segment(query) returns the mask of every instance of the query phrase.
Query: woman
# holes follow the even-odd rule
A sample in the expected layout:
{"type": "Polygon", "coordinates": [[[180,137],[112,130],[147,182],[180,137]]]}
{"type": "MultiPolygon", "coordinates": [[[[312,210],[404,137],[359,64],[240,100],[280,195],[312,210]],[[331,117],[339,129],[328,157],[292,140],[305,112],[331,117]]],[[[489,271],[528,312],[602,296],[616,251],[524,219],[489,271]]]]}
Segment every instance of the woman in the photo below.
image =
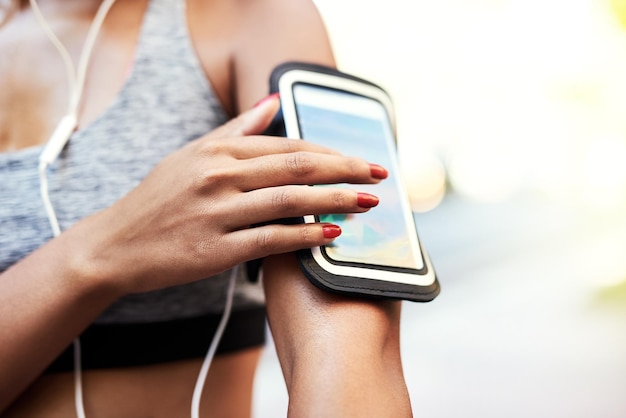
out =
{"type": "MultiPolygon", "coordinates": [[[[227,270],[244,261],[264,257],[264,290],[268,317],[290,397],[289,413],[293,416],[407,416],[411,414],[399,354],[399,304],[366,302],[329,295],[312,287],[302,275],[290,250],[329,243],[341,232],[334,225],[248,226],[283,217],[315,213],[363,212],[374,206],[377,198],[343,190],[292,186],[320,183],[373,183],[385,178],[384,168],[305,143],[261,136],[279,106],[276,97],[265,98],[270,69],[286,60],[335,64],[319,14],[308,0],[187,0],[117,0],[105,18],[90,59],[75,131],[65,149],[49,170],[49,193],[63,232],[53,240],[38,194],[37,157],[67,107],[68,95],[63,64],[26,1],[19,3],[0,31],[0,122],[0,255],[0,409],[6,417],[74,415],[72,371],[67,366],[68,347],[78,334],[83,340],[83,388],[87,417],[188,416],[194,384],[207,346],[222,310],[227,270]]],[[[221,348],[210,369],[201,404],[203,416],[250,416],[253,375],[263,344],[263,307],[255,285],[239,280],[234,311],[221,348]]],[[[101,1],[97,0],[39,0],[42,12],[75,63],[101,1]]]]}

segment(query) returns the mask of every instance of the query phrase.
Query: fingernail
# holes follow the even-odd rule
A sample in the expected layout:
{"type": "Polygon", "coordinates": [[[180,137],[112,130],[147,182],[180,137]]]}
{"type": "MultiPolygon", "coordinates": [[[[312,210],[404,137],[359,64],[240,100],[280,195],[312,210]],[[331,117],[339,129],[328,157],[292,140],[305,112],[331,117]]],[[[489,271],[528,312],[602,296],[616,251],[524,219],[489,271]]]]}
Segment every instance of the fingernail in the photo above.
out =
{"type": "Polygon", "coordinates": [[[379,201],[378,197],[375,196],[367,193],[358,193],[357,196],[357,203],[359,207],[366,208],[370,208],[374,207],[378,205],[379,201]]]}
{"type": "Polygon", "coordinates": [[[341,233],[342,232],[340,227],[336,225],[331,224],[329,225],[324,225],[322,229],[323,231],[323,236],[326,238],[330,239],[338,237],[341,233]]]}
{"type": "Polygon", "coordinates": [[[280,96],[280,93],[278,92],[271,94],[262,99],[255,104],[254,107],[255,108],[260,106],[268,101],[280,96]]]}
{"type": "Polygon", "coordinates": [[[388,171],[383,167],[379,165],[375,164],[370,164],[370,166],[371,176],[378,179],[384,179],[388,177],[388,171]]]}

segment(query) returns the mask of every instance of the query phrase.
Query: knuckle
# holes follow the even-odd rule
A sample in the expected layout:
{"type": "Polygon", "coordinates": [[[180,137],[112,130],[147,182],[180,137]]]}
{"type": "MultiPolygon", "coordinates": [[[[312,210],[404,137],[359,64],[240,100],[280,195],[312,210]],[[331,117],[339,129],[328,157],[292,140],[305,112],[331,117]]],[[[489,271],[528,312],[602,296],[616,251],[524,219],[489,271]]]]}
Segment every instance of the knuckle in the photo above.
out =
{"type": "Polygon", "coordinates": [[[303,225],[305,226],[300,229],[300,236],[303,243],[309,243],[313,241],[314,241],[314,236],[312,228],[308,225],[303,225]]]}
{"type": "Polygon", "coordinates": [[[211,157],[222,154],[225,150],[226,147],[224,141],[214,139],[212,140],[207,140],[202,142],[200,152],[202,156],[211,157]]]}
{"type": "Polygon", "coordinates": [[[275,246],[277,240],[276,233],[272,229],[268,228],[259,228],[256,238],[256,242],[255,243],[258,250],[263,253],[270,253],[275,246]]]}
{"type": "Polygon", "coordinates": [[[338,209],[342,209],[344,208],[346,204],[347,198],[344,191],[340,190],[337,190],[332,192],[331,198],[334,208],[338,209]]]}
{"type": "Polygon", "coordinates": [[[313,171],[315,167],[310,154],[303,152],[297,152],[291,154],[286,157],[285,163],[287,171],[292,175],[296,177],[305,177],[313,171]]]}
{"type": "Polygon", "coordinates": [[[200,172],[200,174],[196,177],[194,186],[198,190],[204,190],[220,185],[229,184],[229,179],[231,176],[228,170],[222,168],[218,168],[207,168],[200,172]]]}
{"type": "Polygon", "coordinates": [[[297,145],[301,144],[300,143],[299,140],[296,140],[288,138],[280,138],[282,149],[284,153],[293,153],[297,151],[298,149],[297,145]]]}
{"type": "Polygon", "coordinates": [[[272,196],[272,206],[280,210],[289,210],[294,209],[297,205],[297,196],[292,192],[288,189],[284,188],[274,192],[272,196]]]}
{"type": "Polygon", "coordinates": [[[357,158],[348,158],[348,159],[345,165],[348,175],[349,175],[354,178],[354,177],[358,177],[361,172],[362,172],[361,167],[362,169],[362,160],[361,160],[357,158]]]}

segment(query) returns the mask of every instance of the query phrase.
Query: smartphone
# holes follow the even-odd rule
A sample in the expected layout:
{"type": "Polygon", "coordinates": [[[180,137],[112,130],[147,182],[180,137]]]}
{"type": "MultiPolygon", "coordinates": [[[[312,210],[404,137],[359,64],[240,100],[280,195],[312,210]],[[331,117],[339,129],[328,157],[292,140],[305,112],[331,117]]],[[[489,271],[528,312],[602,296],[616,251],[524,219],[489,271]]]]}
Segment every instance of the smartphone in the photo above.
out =
{"type": "Polygon", "coordinates": [[[336,150],[344,154],[357,156],[385,167],[389,173],[388,178],[376,185],[315,185],[311,187],[343,187],[373,194],[380,198],[380,204],[366,213],[354,214],[324,214],[304,216],[304,223],[328,222],[340,225],[343,233],[329,245],[299,251],[298,258],[305,275],[318,287],[336,292],[428,302],[438,295],[440,287],[431,262],[419,239],[407,195],[398,165],[392,101],[387,93],[375,84],[328,67],[292,62],[283,64],[275,69],[270,80],[270,89],[280,93],[282,119],[286,136],[313,142],[336,150]]]}

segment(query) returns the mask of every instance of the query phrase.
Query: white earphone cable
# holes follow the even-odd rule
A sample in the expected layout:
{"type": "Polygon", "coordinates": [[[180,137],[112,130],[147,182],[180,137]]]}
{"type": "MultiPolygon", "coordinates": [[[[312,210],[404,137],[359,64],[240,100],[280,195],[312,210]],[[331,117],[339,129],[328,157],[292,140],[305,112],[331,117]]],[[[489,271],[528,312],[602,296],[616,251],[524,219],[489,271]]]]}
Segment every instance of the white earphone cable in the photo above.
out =
{"type": "MultiPolygon", "coordinates": [[[[79,59],[78,72],[76,72],[71,56],[65,47],[51,29],[40,10],[36,0],[30,0],[31,8],[40,25],[63,59],[66,71],[69,93],[69,101],[66,116],[63,117],[45,146],[40,156],[39,161],[40,193],[54,236],[60,235],[61,229],[49,195],[47,175],[47,169],[56,159],[71,136],[77,125],[77,117],[83,90],[87,70],[94,45],[105,18],[115,0],[103,0],[90,27],[79,59]]],[[[80,340],[77,336],[73,341],[74,357],[74,371],[75,407],[78,418],[85,418],[82,390],[82,373],[80,340]]]]}
{"type": "Polygon", "coordinates": [[[87,71],[94,45],[104,21],[109,11],[115,2],[115,0],[104,0],[98,9],[88,32],[78,64],[76,76],[76,81],[75,91],[72,102],[70,103],[71,109],[78,110],[83,91],[87,71]]]}
{"type": "MultiPolygon", "coordinates": [[[[68,97],[73,97],[75,89],[74,90],[75,76],[75,69],[71,58],[67,50],[54,33],[45,19],[38,5],[36,0],[30,0],[30,5],[37,20],[40,25],[61,56],[65,66],[68,85],[68,97]]],[[[67,114],[71,114],[71,108],[69,105],[67,114]]],[[[67,103],[71,103],[71,100],[67,103]]]]}
{"type": "Polygon", "coordinates": [[[231,313],[239,266],[239,264],[232,269],[227,290],[225,306],[220,322],[207,352],[199,373],[194,390],[192,400],[191,418],[199,418],[200,403],[203,390],[210,366],[228,321],[231,313]]]}
{"type": "MultiPolygon", "coordinates": [[[[89,62],[98,34],[107,15],[115,0],[104,0],[100,6],[89,29],[79,60],[77,72],[67,50],[49,26],[39,8],[36,0],[30,0],[31,7],[43,30],[59,52],[64,62],[69,88],[69,101],[67,114],[63,117],[45,146],[39,158],[40,193],[54,236],[60,235],[61,229],[53,206],[50,199],[47,175],[47,169],[56,160],[77,126],[77,117],[89,62]]],[[[231,313],[238,270],[238,265],[232,270],[227,290],[226,300],[223,314],[204,360],[193,392],[191,418],[198,418],[201,397],[208,373],[211,364],[231,313]]],[[[83,399],[82,383],[81,346],[79,336],[73,340],[74,358],[75,407],[78,418],[86,418],[83,399]]]]}
{"type": "Polygon", "coordinates": [[[52,30],[43,15],[38,5],[36,0],[30,0],[30,4],[36,18],[40,25],[63,59],[66,71],[70,99],[68,103],[68,115],[76,114],[81,100],[87,70],[95,42],[106,17],[115,0],[104,0],[98,9],[90,27],[79,59],[77,70],[68,51],[52,30]]]}

